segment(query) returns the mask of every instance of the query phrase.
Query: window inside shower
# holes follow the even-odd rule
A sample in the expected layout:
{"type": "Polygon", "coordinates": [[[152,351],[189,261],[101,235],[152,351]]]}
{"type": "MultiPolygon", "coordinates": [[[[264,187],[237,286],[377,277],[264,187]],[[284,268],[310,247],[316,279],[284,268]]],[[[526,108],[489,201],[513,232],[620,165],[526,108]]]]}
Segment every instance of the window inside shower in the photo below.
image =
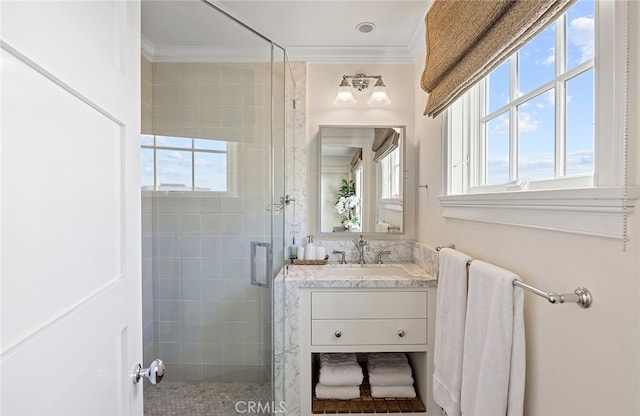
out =
{"type": "Polygon", "coordinates": [[[142,2],[143,22],[147,22],[148,40],[153,43],[154,27],[179,26],[193,32],[191,20],[208,23],[196,47],[174,48],[175,58],[144,56],[142,63],[142,125],[141,152],[144,360],[162,359],[167,367],[162,383],[145,387],[145,415],[233,414],[235,403],[252,402],[267,403],[273,399],[273,285],[269,284],[284,264],[284,211],[271,209],[284,193],[285,93],[286,76],[284,51],[206,4],[199,2],[142,2]],[[260,284],[252,284],[251,271],[260,271],[260,284]],[[252,247],[262,251],[252,254],[252,247]]]}

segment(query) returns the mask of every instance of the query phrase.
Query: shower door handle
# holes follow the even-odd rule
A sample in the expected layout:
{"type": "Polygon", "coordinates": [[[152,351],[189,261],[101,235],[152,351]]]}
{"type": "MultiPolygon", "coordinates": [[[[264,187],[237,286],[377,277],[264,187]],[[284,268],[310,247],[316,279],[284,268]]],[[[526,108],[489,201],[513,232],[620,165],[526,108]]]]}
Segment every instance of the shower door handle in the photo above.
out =
{"type": "Polygon", "coordinates": [[[251,242],[251,285],[262,287],[269,288],[272,274],[272,248],[270,243],[260,242],[251,242]],[[258,280],[257,274],[259,270],[257,263],[258,263],[258,248],[265,248],[264,265],[265,263],[264,281],[258,280]]]}

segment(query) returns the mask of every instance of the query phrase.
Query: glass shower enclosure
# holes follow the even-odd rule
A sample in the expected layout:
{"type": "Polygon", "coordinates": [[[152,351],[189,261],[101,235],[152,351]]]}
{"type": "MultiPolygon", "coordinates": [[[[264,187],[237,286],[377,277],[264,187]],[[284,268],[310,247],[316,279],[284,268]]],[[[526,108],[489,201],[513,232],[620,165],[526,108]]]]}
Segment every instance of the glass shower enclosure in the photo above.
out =
{"type": "Polygon", "coordinates": [[[145,414],[199,414],[234,415],[248,402],[261,402],[263,411],[273,396],[273,300],[272,279],[282,267],[284,256],[284,209],[280,201],[284,191],[286,51],[207,2],[142,2],[143,38],[155,46],[142,54],[142,132],[141,149],[143,237],[143,330],[145,364],[158,357],[166,364],[166,374],[161,384],[145,386],[145,414]],[[162,28],[180,26],[180,39],[170,39],[162,28]]]}

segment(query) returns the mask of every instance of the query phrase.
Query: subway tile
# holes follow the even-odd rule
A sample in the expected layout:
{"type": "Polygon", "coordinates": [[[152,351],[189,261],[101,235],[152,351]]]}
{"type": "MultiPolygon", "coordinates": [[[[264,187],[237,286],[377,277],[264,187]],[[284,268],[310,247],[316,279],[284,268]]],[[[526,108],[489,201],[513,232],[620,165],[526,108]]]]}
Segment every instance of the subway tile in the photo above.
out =
{"type": "Polygon", "coordinates": [[[161,321],[157,323],[157,334],[156,334],[158,342],[180,342],[180,323],[178,322],[161,321]]]}
{"type": "MultiPolygon", "coordinates": [[[[203,235],[200,240],[201,252],[201,257],[206,258],[217,258],[221,257],[222,253],[222,241],[223,237],[216,235],[203,235]]],[[[205,268],[203,266],[203,277],[205,268]]],[[[205,232],[203,229],[203,233],[205,232]]]]}
{"type": "Polygon", "coordinates": [[[201,278],[204,280],[219,280],[223,278],[223,272],[222,261],[218,258],[201,258],[201,278]]]}
{"type": "Polygon", "coordinates": [[[180,275],[180,261],[178,257],[161,257],[157,259],[157,269],[156,273],[158,278],[178,278],[180,275]]]}
{"type": "Polygon", "coordinates": [[[244,318],[243,302],[238,300],[228,300],[224,299],[222,303],[222,309],[221,318],[222,322],[229,321],[242,321],[244,318]]]}
{"type": "Polygon", "coordinates": [[[222,231],[222,218],[220,214],[203,214],[200,218],[201,222],[200,226],[201,226],[200,230],[202,234],[220,234],[222,231]]]}
{"type": "Polygon", "coordinates": [[[180,278],[180,287],[181,293],[180,295],[182,300],[200,300],[200,279],[190,279],[180,278]]]}
{"type": "Polygon", "coordinates": [[[200,234],[200,215],[188,214],[184,214],[180,216],[180,228],[181,234],[200,234]]]}
{"type": "Polygon", "coordinates": [[[180,279],[200,279],[201,269],[200,258],[188,258],[184,257],[180,259],[180,279]]]}
{"type": "Polygon", "coordinates": [[[222,328],[222,322],[216,322],[203,322],[202,328],[203,338],[203,343],[222,343],[223,337],[224,339],[224,334],[222,328]]]}
{"type": "Polygon", "coordinates": [[[202,302],[199,301],[183,300],[181,302],[181,321],[190,322],[201,322],[203,314],[202,313],[202,302]]]}
{"type": "Polygon", "coordinates": [[[179,233],[179,214],[158,214],[158,233],[179,233]]]}
{"type": "Polygon", "coordinates": [[[243,288],[244,284],[248,283],[241,279],[225,280],[220,281],[222,284],[222,297],[225,302],[232,300],[240,301],[244,300],[244,295],[243,288]]]}
{"type": "Polygon", "coordinates": [[[222,300],[223,294],[223,280],[210,280],[203,279],[201,282],[201,299],[204,301],[218,301],[222,300]]]}
{"type": "Polygon", "coordinates": [[[197,343],[181,342],[180,360],[181,364],[198,365],[202,364],[202,343],[197,343]]]}
{"type": "Polygon", "coordinates": [[[244,321],[229,321],[227,322],[223,322],[223,333],[224,335],[223,344],[240,344],[244,343],[244,321]]]}
{"type": "Polygon", "coordinates": [[[179,287],[179,279],[154,279],[154,294],[156,299],[161,300],[179,300],[180,296],[179,287]]]}
{"type": "Polygon", "coordinates": [[[201,236],[182,236],[180,239],[180,255],[183,257],[201,257],[201,249],[200,245],[201,241],[201,236]]]}
{"type": "MultiPolygon", "coordinates": [[[[208,105],[206,106],[200,106],[200,122],[202,127],[222,127],[221,105],[208,105]]],[[[218,134],[214,134],[212,138],[219,138],[218,134]]]]}
{"type": "Polygon", "coordinates": [[[155,302],[156,306],[156,310],[158,310],[158,320],[163,321],[178,321],[180,318],[180,313],[179,302],[174,300],[159,300],[155,302]]]}
{"type": "Polygon", "coordinates": [[[222,88],[220,85],[206,84],[200,86],[200,104],[203,106],[220,106],[222,103],[221,97],[222,93],[222,88]]]}
{"type": "Polygon", "coordinates": [[[180,364],[180,343],[171,343],[159,342],[159,350],[158,354],[160,359],[169,364],[180,364]]]}
{"type": "Polygon", "coordinates": [[[200,64],[199,68],[200,72],[199,76],[200,84],[219,84],[221,81],[221,77],[220,68],[218,64],[210,64],[200,64]]]}
{"type": "Polygon", "coordinates": [[[203,364],[208,365],[219,365],[223,363],[223,343],[202,343],[202,358],[203,364]]]}
{"type": "Polygon", "coordinates": [[[209,325],[219,324],[222,320],[223,316],[223,305],[221,301],[211,301],[206,299],[201,302],[202,318],[203,322],[209,325]]]}
{"type": "Polygon", "coordinates": [[[183,88],[187,86],[198,85],[200,82],[200,68],[198,63],[179,63],[179,81],[183,88]]]}
{"type": "Polygon", "coordinates": [[[202,325],[200,322],[182,321],[180,327],[180,337],[182,343],[194,343],[201,344],[202,340],[202,325]]]}
{"type": "Polygon", "coordinates": [[[244,344],[240,343],[233,344],[227,343],[223,343],[223,365],[243,365],[244,363],[245,355],[244,351],[245,347],[244,344]]]}
{"type": "Polygon", "coordinates": [[[172,83],[177,84],[179,81],[179,64],[175,63],[156,63],[152,65],[153,79],[153,84],[163,84],[172,83]]]}

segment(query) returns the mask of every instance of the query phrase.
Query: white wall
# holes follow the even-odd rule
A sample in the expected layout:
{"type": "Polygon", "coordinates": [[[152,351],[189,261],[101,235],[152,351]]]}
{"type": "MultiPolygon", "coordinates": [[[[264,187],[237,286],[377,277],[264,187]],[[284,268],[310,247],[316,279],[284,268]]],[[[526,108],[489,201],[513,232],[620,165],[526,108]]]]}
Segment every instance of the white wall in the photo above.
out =
{"type": "MultiPolygon", "coordinates": [[[[520,275],[525,282],[549,291],[571,292],[580,284],[591,290],[595,301],[588,310],[572,305],[551,305],[543,299],[529,294],[525,295],[525,316],[527,347],[527,374],[525,414],[529,416],[566,415],[640,415],[640,309],[637,297],[640,293],[640,229],[637,212],[631,215],[629,226],[631,238],[627,252],[622,252],[622,241],[552,231],[458,220],[448,220],[443,217],[438,198],[442,193],[440,120],[417,116],[415,126],[419,155],[419,184],[429,184],[428,192],[419,192],[417,202],[417,240],[428,246],[455,243],[457,248],[473,256],[512,270],[520,275]]],[[[637,75],[632,75],[630,133],[632,154],[638,161],[638,102],[639,92],[637,75]]],[[[630,74],[637,74],[639,6],[632,2],[636,7],[631,23],[634,54],[630,74]]],[[[420,114],[426,100],[426,94],[416,87],[415,102],[416,114],[420,114]]],[[[420,58],[416,63],[414,80],[417,87],[424,60],[420,58]]],[[[637,177],[630,180],[634,185],[640,183],[637,177]]]]}
{"type": "MultiPolygon", "coordinates": [[[[307,136],[308,195],[317,195],[318,184],[317,147],[317,137],[320,125],[406,125],[406,154],[405,205],[405,235],[395,236],[391,234],[385,239],[415,239],[415,215],[414,211],[417,170],[417,144],[414,132],[415,112],[414,107],[415,85],[413,64],[308,64],[307,69],[307,136]],[[366,90],[355,106],[347,108],[333,106],[333,101],[343,75],[354,75],[361,73],[372,75],[382,75],[389,96],[392,102],[389,106],[380,108],[370,107],[366,104],[373,85],[366,90]]],[[[308,208],[308,229],[311,234],[317,233],[317,205],[314,198],[308,208]]],[[[359,95],[355,94],[358,100],[359,95]]]]}

